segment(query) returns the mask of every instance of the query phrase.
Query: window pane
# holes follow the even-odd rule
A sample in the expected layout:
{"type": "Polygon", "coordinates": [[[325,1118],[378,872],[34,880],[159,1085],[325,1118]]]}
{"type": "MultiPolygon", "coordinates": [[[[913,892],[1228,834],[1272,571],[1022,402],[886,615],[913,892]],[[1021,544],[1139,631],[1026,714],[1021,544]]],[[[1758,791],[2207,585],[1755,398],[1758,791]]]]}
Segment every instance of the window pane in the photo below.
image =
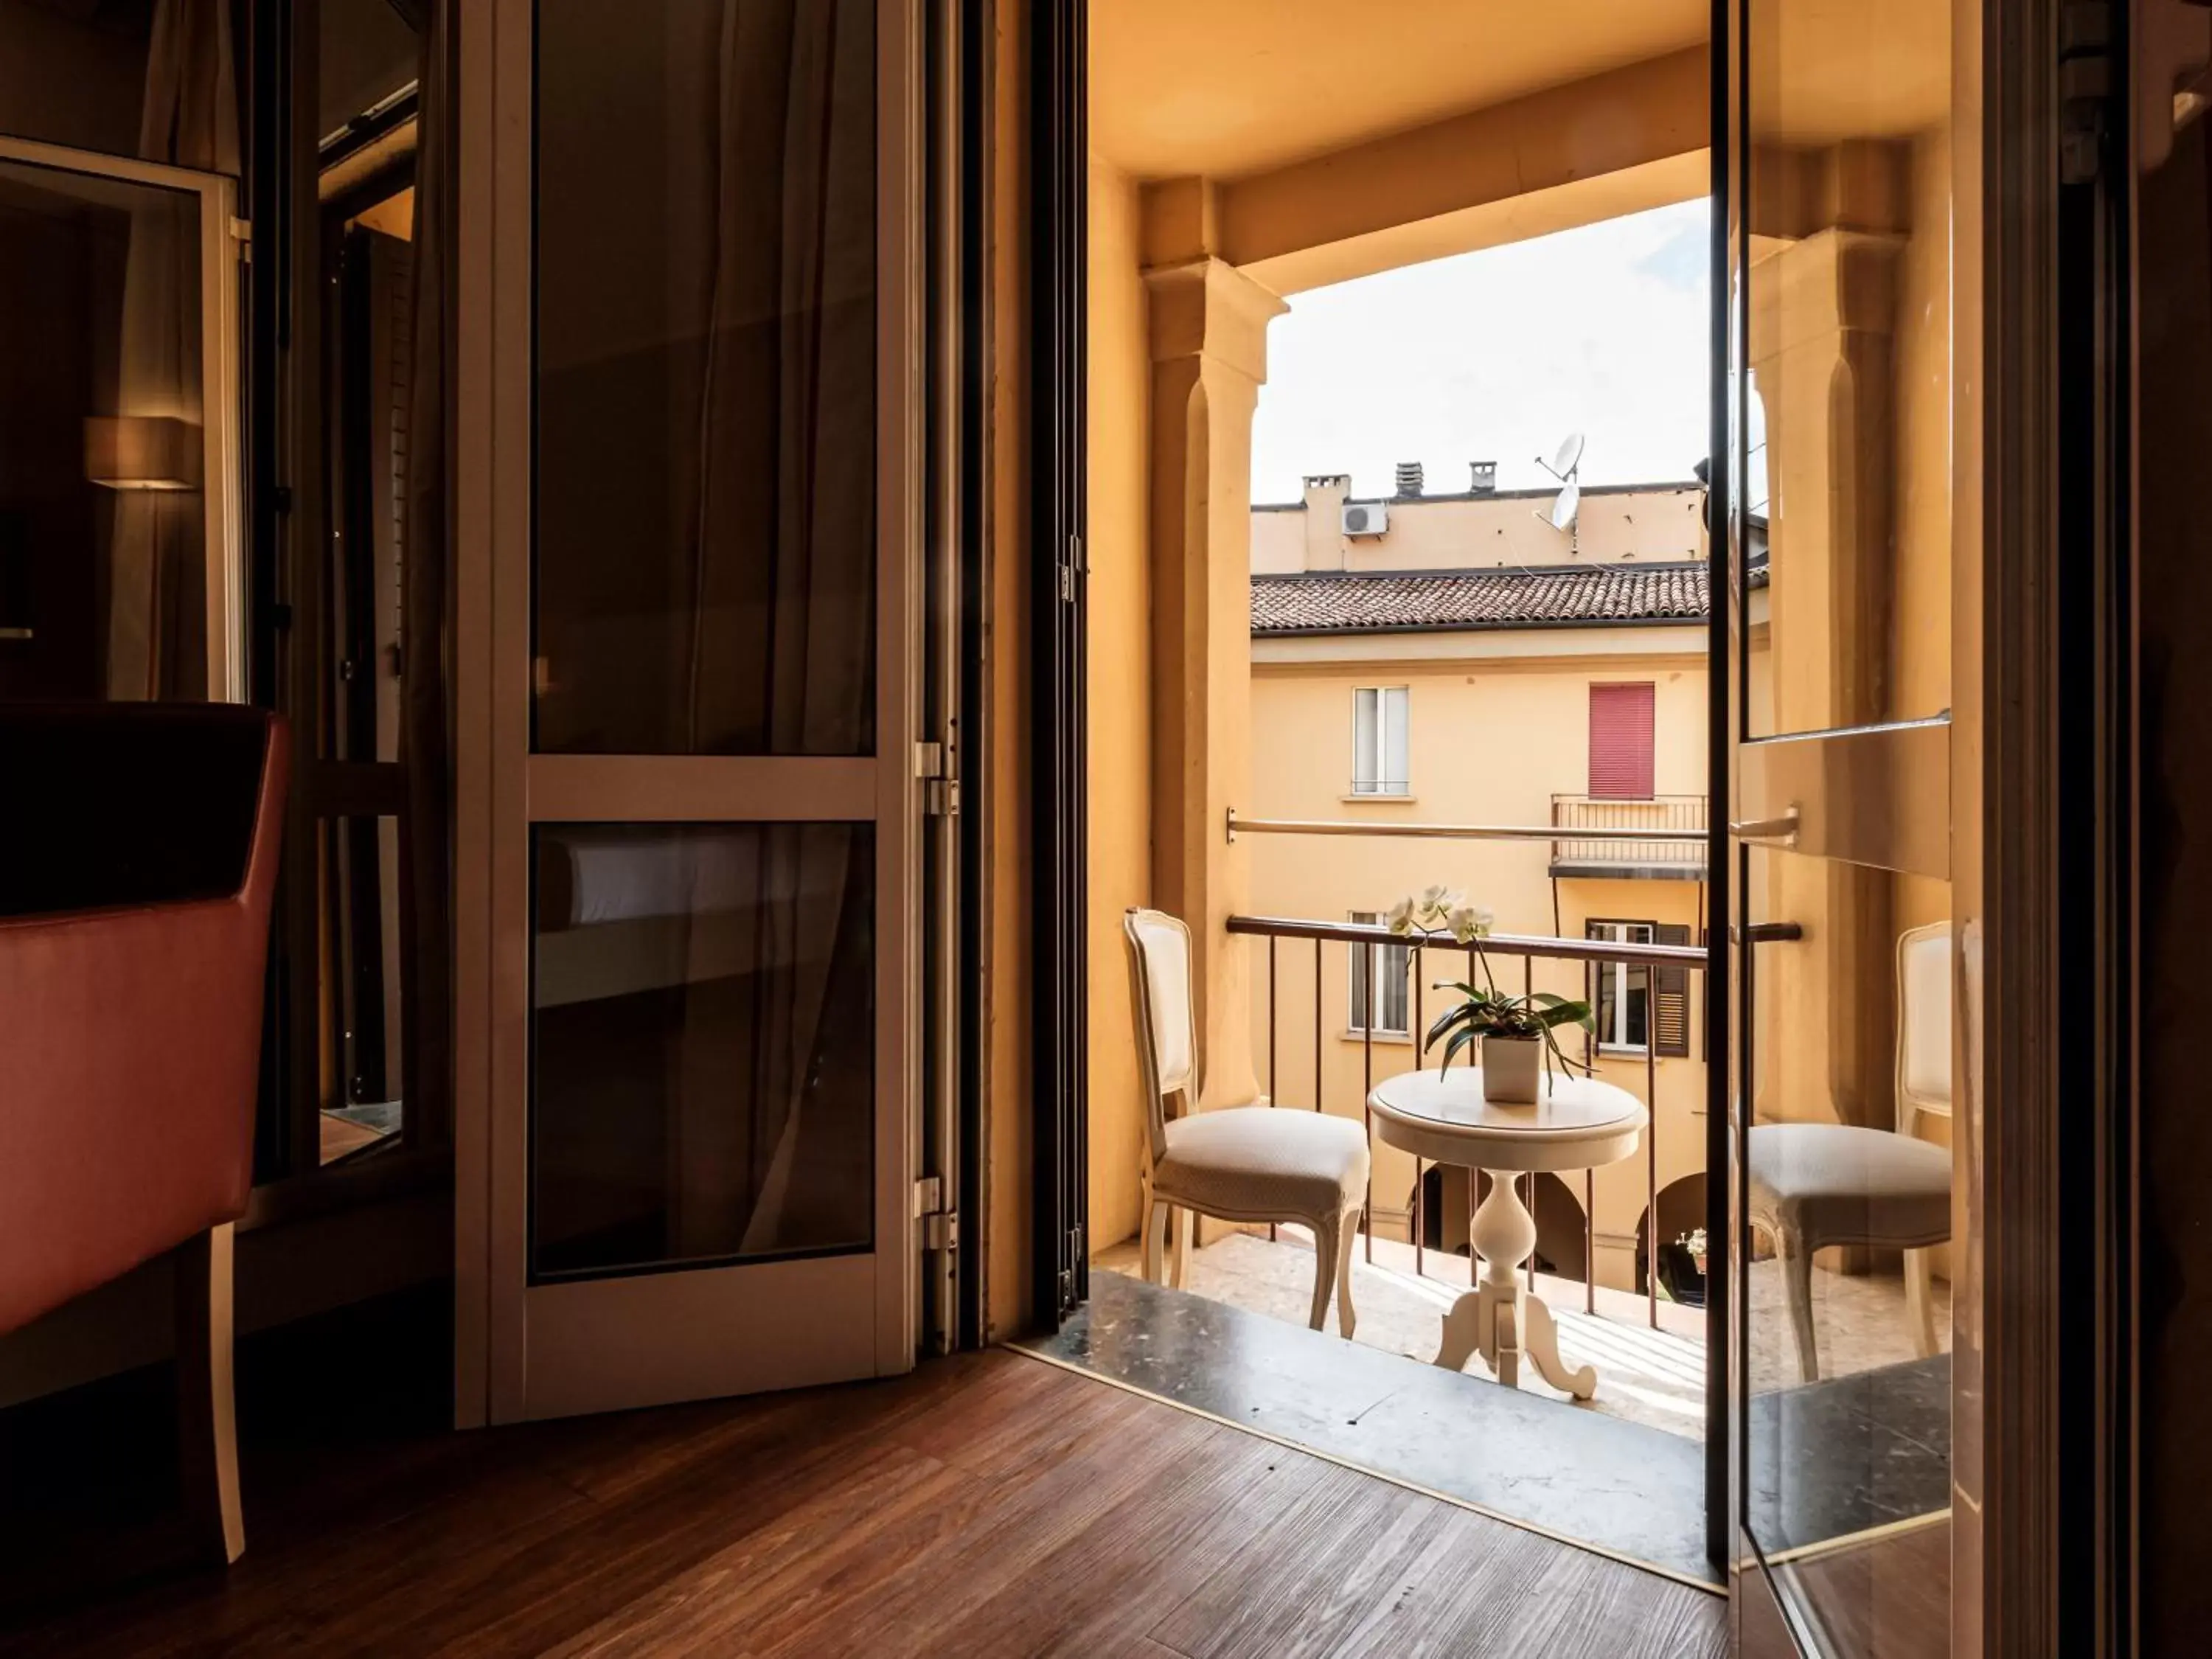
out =
{"type": "Polygon", "coordinates": [[[1385,723],[1382,783],[1383,793],[1407,793],[1410,775],[1408,762],[1408,713],[1409,694],[1407,688],[1392,688],[1382,694],[1385,723]]]}
{"type": "Polygon", "coordinates": [[[842,823],[538,825],[534,840],[532,1273],[541,1279],[689,1262],[866,1248],[872,1243],[874,1066],[872,826],[842,823]]]}
{"type": "Polygon", "coordinates": [[[1376,691],[1371,688],[1355,690],[1355,723],[1354,783],[1356,788],[1372,788],[1380,775],[1377,747],[1376,691]]]}
{"type": "Polygon", "coordinates": [[[208,696],[206,441],[200,261],[202,204],[198,194],[13,161],[0,163],[0,289],[8,343],[0,355],[0,699],[201,700],[208,696]]]}
{"type": "Polygon", "coordinates": [[[321,1109],[318,1163],[329,1164],[386,1143],[404,1127],[407,1075],[404,1019],[408,986],[401,899],[402,822],[398,817],[324,818],[315,828],[319,927],[323,950],[314,1030],[319,1046],[319,1095],[321,1109]]]}
{"type": "Polygon", "coordinates": [[[563,0],[539,6],[538,42],[535,568],[536,744],[540,751],[866,755],[874,748],[876,360],[874,9],[871,0],[563,0]]]}
{"type": "Polygon", "coordinates": [[[1407,1031],[1407,985],[1409,951],[1404,946],[1390,945],[1377,953],[1381,981],[1378,1000],[1382,1021],[1377,1029],[1395,1033],[1407,1031]]]}

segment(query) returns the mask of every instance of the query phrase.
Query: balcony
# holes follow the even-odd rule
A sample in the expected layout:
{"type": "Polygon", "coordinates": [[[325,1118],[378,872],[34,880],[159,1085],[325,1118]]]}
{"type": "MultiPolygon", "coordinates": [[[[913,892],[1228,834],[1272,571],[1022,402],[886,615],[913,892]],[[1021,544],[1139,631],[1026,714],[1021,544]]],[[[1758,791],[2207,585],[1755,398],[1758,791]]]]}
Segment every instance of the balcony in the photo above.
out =
{"type": "Polygon", "coordinates": [[[1551,841],[1550,877],[1703,881],[1706,878],[1708,812],[1706,795],[1660,795],[1638,799],[1603,799],[1584,794],[1553,794],[1550,823],[1562,831],[1608,831],[1607,836],[1578,838],[1568,833],[1551,841]],[[1622,839],[1620,831],[1637,832],[1638,840],[1622,839]],[[1668,831],[1680,831],[1680,840],[1664,838],[1668,831]]]}
{"type": "MultiPolygon", "coordinates": [[[[1577,1036],[1569,1052],[1647,1106],[1650,1123],[1632,1158],[1602,1168],[1524,1176],[1522,1195],[1537,1224],[1536,1250],[1523,1272],[1559,1320],[1563,1352],[1599,1366],[1604,1382],[1583,1411],[1696,1440],[1704,1433],[1705,1267],[1682,1242],[1706,1219],[1705,1068],[1694,1042],[1686,1059],[1604,1046],[1577,1036]]],[[[1474,968],[1463,946],[1409,944],[1379,925],[1237,915],[1225,925],[1252,950],[1252,1064],[1263,1098],[1281,1111],[1326,1111],[1366,1121],[1368,1092],[1383,1078],[1435,1064],[1416,1046],[1425,1023],[1474,968]],[[1346,1027],[1340,1011],[1352,975],[1375,985],[1375,1028],[1346,1027]]],[[[1427,1361],[1435,1352],[1441,1311],[1472,1282],[1468,1221],[1480,1196],[1472,1171],[1413,1158],[1377,1142],[1370,1130],[1375,1169],[1354,1256],[1358,1345],[1427,1361]]],[[[1297,1228],[1237,1231],[1218,1227],[1191,1253],[1186,1285],[1194,1295],[1297,1326],[1304,1323],[1312,1281],[1311,1241],[1297,1228]]],[[[1483,944],[1491,970],[1501,985],[1590,999],[1601,977],[1625,969],[1632,985],[1667,969],[1702,979],[1705,955],[1695,947],[1558,937],[1494,935],[1483,944]]],[[[1825,1274],[1818,1318],[1820,1346],[1838,1376],[1904,1364],[1914,1358],[1901,1282],[1892,1275],[1825,1274]]],[[[1751,1271],[1753,1361],[1760,1376],[1787,1375],[1796,1360],[1785,1346],[1779,1263],[1762,1237],[1751,1271]]],[[[1094,1257],[1094,1267],[1132,1277],[1140,1273],[1137,1240],[1112,1242],[1094,1257]]],[[[1563,1402],[1566,1396],[1525,1372],[1520,1388],[1563,1402]]],[[[1486,1379],[1480,1362],[1469,1363],[1469,1380],[1486,1379]]]]}

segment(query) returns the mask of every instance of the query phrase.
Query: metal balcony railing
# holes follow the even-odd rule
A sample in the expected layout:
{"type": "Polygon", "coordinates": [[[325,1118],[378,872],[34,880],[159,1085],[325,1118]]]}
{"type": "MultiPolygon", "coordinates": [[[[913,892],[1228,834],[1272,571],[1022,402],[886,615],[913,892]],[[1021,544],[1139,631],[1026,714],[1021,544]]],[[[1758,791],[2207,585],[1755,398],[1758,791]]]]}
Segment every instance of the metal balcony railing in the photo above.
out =
{"type": "Polygon", "coordinates": [[[1679,875],[1680,878],[1703,880],[1707,863],[1708,807],[1705,795],[1662,795],[1637,799],[1607,799],[1583,794],[1553,794],[1550,818],[1555,830],[1589,833],[1556,836],[1551,842],[1551,873],[1554,876],[1609,873],[1626,870],[1679,875]],[[1680,832],[1680,840],[1660,839],[1660,832],[1680,832]],[[1624,840],[1621,831],[1638,832],[1635,841],[1624,840]]]}
{"type": "MultiPolygon", "coordinates": [[[[1425,1030],[1425,1003],[1434,981],[1474,977],[1474,951],[1454,944],[1419,944],[1393,933],[1384,925],[1234,915],[1226,923],[1229,933],[1266,939],[1267,1034],[1263,1063],[1269,1100],[1279,1108],[1296,1103],[1319,1111],[1326,1103],[1324,952],[1332,943],[1355,951],[1367,985],[1376,986],[1376,967],[1390,945],[1405,950],[1410,1033],[1416,1044],[1425,1030]],[[1282,1066],[1279,954],[1285,940],[1311,943],[1313,968],[1311,1072],[1302,1078],[1282,1066]]],[[[1650,969],[1666,965],[1702,973],[1707,960],[1703,948],[1552,937],[1494,935],[1481,945],[1502,982],[1510,959],[1520,959],[1524,989],[1536,989],[1537,962],[1579,963],[1584,999],[1595,1001],[1594,972],[1602,964],[1626,963],[1650,969]]],[[[1643,1265],[1649,1324],[1657,1329],[1659,1292],[1657,1218],[1662,1117],[1656,1107],[1656,1047],[1647,1043],[1643,1060],[1643,1101],[1650,1115],[1643,1154],[1645,1194],[1643,1265]]],[[[1594,1171],[1580,1172],[1586,1313],[1597,1311],[1594,1171]]],[[[1425,1272],[1425,1161],[1416,1158],[1411,1221],[1417,1275],[1425,1272]]],[[[1375,1030],[1356,1031],[1362,1046],[1361,1115],[1370,1122],[1366,1099],[1375,1085],[1375,1030]]],[[[1368,1261],[1373,1261],[1372,1177],[1361,1224],[1368,1261]]],[[[1522,1195],[1534,1214],[1535,1177],[1531,1175],[1522,1195]]],[[[1468,1170],[1471,1217],[1475,1174],[1468,1170]]],[[[1533,1255],[1526,1269],[1533,1288],[1536,1267],[1533,1255]]]]}

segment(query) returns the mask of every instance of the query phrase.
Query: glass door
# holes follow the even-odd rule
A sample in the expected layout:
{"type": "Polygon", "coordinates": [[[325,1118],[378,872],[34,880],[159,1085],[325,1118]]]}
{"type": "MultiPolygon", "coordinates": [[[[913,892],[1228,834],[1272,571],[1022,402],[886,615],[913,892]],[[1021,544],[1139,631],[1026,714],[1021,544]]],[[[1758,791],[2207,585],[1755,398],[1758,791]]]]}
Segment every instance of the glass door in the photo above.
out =
{"type": "Polygon", "coordinates": [[[918,787],[915,611],[915,64],[907,0],[502,0],[495,21],[493,714],[489,848],[493,1013],[489,1416],[499,1421],[783,1387],[906,1370],[915,1357],[918,787]]]}
{"type": "Polygon", "coordinates": [[[1735,1574],[1740,1652],[1905,1658],[1950,1652],[1954,1411],[1952,1277],[1966,1241],[1954,1219],[1972,1163],[1952,1142],[1953,1106],[1966,977],[1950,879],[1973,821],[1952,814],[1952,680],[1975,669],[1954,647],[1953,617],[1976,609],[1954,577],[1954,343],[1962,291],[1954,276],[1953,13],[1949,0],[1886,0],[1849,9],[1795,0],[1744,0],[1728,58],[1729,554],[1733,802],[1731,1167],[1735,1574]]]}
{"type": "Polygon", "coordinates": [[[0,699],[238,701],[245,696],[238,419],[238,264],[233,182],[222,176],[0,137],[0,313],[9,319],[8,349],[0,355],[0,699]]]}

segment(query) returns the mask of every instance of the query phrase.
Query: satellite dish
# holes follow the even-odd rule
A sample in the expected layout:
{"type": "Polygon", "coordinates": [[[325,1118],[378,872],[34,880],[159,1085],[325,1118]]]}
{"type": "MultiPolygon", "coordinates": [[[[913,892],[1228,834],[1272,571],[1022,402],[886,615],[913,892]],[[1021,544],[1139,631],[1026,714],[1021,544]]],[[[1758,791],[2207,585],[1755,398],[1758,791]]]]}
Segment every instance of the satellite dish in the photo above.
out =
{"type": "Polygon", "coordinates": [[[1583,432],[1571,432],[1559,446],[1550,467],[1554,475],[1564,481],[1573,478],[1584,449],[1585,437],[1583,432]]]}
{"type": "MultiPolygon", "coordinates": [[[[1570,477],[1559,495],[1547,519],[1553,529],[1564,532],[1569,531],[1575,523],[1578,509],[1580,491],[1578,483],[1570,477]]],[[[1579,445],[1579,436],[1570,441],[1579,445]]]]}

